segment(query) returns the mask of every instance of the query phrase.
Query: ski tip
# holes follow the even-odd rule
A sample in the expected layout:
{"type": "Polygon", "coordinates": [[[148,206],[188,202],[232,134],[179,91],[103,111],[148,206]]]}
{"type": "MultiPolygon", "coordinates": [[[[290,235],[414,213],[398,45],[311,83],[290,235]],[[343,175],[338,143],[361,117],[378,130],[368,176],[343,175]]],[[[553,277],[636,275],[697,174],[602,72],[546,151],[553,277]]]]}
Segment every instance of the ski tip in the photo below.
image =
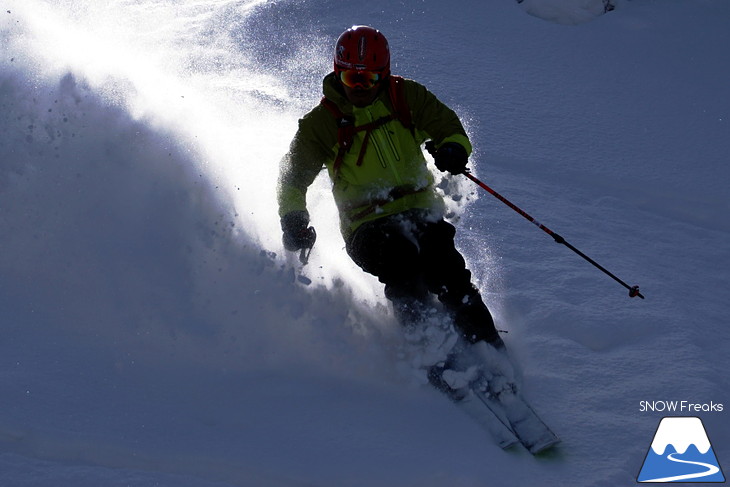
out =
{"type": "Polygon", "coordinates": [[[529,450],[532,455],[540,457],[546,457],[553,456],[556,451],[555,447],[561,443],[561,441],[557,436],[552,438],[548,439],[530,446],[529,450]]]}
{"type": "Polygon", "coordinates": [[[516,438],[511,438],[508,440],[504,440],[500,442],[499,443],[500,448],[504,450],[510,450],[519,446],[520,446],[520,441],[516,438]]]}

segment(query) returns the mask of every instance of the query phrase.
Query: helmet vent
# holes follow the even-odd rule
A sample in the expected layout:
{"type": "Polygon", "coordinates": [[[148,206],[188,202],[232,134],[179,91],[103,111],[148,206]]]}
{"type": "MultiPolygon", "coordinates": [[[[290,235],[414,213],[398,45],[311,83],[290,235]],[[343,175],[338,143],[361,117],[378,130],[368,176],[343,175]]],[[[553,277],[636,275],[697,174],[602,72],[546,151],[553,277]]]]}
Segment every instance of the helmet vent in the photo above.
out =
{"type": "Polygon", "coordinates": [[[358,48],[358,52],[360,61],[364,61],[367,51],[367,39],[363,36],[359,38],[358,48]]]}

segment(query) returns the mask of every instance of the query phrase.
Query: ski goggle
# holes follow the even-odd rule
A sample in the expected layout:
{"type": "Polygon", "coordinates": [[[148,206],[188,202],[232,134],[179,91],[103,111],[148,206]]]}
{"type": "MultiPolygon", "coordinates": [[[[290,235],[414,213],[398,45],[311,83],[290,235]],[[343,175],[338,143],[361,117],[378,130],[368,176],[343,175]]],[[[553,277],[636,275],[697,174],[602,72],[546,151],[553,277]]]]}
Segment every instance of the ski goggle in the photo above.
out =
{"type": "Polygon", "coordinates": [[[373,71],[364,71],[353,69],[341,70],[339,77],[341,82],[347,87],[352,88],[360,87],[366,89],[372,89],[377,83],[381,81],[381,74],[373,71]]]}

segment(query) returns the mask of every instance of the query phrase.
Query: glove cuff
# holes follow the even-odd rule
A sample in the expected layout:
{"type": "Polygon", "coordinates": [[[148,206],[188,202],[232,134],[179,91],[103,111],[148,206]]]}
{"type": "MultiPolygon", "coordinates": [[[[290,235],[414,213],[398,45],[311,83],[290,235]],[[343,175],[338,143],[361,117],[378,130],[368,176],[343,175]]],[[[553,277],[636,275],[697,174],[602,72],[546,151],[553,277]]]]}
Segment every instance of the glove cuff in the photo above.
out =
{"type": "Polygon", "coordinates": [[[308,212],[305,210],[298,210],[287,213],[280,220],[282,231],[286,233],[295,233],[303,229],[306,229],[309,223],[310,219],[308,212]]]}

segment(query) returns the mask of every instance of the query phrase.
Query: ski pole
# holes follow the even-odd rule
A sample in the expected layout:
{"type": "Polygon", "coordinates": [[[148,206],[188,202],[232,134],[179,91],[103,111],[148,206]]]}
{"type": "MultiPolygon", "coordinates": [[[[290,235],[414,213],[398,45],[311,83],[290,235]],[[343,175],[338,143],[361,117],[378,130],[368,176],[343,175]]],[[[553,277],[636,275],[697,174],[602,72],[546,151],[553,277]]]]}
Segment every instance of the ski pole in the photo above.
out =
{"type": "Polygon", "coordinates": [[[497,192],[474,176],[467,169],[463,174],[479,186],[491,194],[532,223],[552,237],[556,243],[563,244],[571,250],[629,290],[629,296],[644,299],[644,296],[640,293],[638,285],[630,286],[568,242],[561,236],[551,230],[497,192]]]}

